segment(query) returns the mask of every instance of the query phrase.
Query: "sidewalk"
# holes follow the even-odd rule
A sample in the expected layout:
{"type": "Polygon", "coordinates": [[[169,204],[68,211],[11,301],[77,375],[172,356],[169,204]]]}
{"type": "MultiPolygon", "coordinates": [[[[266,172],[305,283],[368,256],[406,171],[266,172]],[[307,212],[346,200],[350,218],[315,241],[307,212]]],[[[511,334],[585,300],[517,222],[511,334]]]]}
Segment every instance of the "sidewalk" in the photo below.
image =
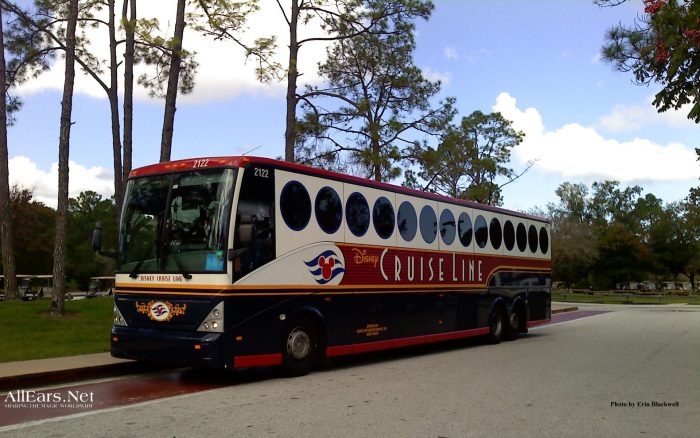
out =
{"type": "Polygon", "coordinates": [[[138,370],[137,363],[130,360],[114,358],[108,352],[75,356],[0,363],[0,391],[14,390],[34,386],[103,377],[116,374],[121,374],[138,370]]]}
{"type": "MultiPolygon", "coordinates": [[[[8,391],[27,388],[34,386],[54,384],[91,379],[147,370],[162,369],[164,366],[145,365],[131,360],[114,358],[108,352],[102,353],[14,362],[0,363],[0,391],[8,391]]],[[[566,303],[559,303],[553,302],[551,306],[553,314],[578,310],[577,306],[566,303]]]]}

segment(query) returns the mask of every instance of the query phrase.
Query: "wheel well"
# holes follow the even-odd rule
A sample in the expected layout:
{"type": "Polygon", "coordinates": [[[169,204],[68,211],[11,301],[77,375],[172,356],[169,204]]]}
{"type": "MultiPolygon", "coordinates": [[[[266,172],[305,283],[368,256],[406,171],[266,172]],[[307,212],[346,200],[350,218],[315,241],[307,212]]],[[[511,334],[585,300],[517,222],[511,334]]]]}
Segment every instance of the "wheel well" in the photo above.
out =
{"type": "Polygon", "coordinates": [[[321,357],[325,356],[325,351],[327,344],[327,330],[322,315],[316,309],[306,308],[295,313],[293,318],[294,320],[305,319],[311,322],[319,335],[319,348],[321,357]]]}
{"type": "Polygon", "coordinates": [[[492,306],[489,318],[492,314],[493,315],[496,309],[500,309],[504,314],[506,318],[508,314],[507,311],[507,307],[502,299],[497,299],[492,306]]]}
{"type": "Polygon", "coordinates": [[[517,312],[520,317],[520,330],[523,331],[527,326],[527,316],[526,305],[521,298],[515,301],[512,307],[512,312],[517,312]]]}

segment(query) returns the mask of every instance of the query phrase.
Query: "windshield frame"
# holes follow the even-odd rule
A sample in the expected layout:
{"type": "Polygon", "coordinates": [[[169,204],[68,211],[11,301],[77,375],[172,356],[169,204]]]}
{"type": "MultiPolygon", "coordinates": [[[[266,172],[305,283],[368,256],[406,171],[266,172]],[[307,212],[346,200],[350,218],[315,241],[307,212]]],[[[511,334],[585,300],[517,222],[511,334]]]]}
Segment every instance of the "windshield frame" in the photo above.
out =
{"type": "MultiPolygon", "coordinates": [[[[230,225],[234,194],[237,183],[238,167],[209,167],[172,172],[141,175],[128,179],[119,226],[119,249],[115,273],[129,273],[132,278],[137,278],[139,274],[181,274],[186,278],[191,278],[191,274],[219,274],[228,272],[227,254],[230,243],[230,225]],[[188,223],[192,228],[197,219],[202,219],[200,229],[209,231],[200,234],[197,248],[185,248],[186,244],[183,238],[175,238],[176,224],[182,225],[177,216],[190,211],[197,217],[188,223]],[[134,222],[145,218],[151,222],[142,227],[145,231],[140,237],[134,222]],[[212,181],[218,185],[212,190],[212,181]],[[201,179],[200,184],[196,184],[197,178],[201,179]],[[187,178],[195,182],[186,183],[187,178]],[[136,190],[143,190],[137,195],[136,190]],[[211,225],[216,224],[215,230],[211,225]]],[[[184,229],[193,235],[194,230],[184,229]]]]}

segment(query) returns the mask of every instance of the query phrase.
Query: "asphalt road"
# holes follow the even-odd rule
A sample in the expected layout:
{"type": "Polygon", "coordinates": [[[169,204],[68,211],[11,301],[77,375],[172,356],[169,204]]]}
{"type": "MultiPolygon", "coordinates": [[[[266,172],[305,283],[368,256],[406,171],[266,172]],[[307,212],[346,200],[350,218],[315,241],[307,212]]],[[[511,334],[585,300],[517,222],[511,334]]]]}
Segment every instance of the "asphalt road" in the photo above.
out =
{"type": "Polygon", "coordinates": [[[267,369],[220,377],[227,381],[224,387],[0,429],[0,436],[42,437],[115,436],[183,437],[198,436],[344,436],[453,437],[476,436],[523,437],[531,436],[614,437],[641,436],[697,437],[700,430],[700,306],[621,306],[579,305],[580,309],[610,312],[537,328],[519,340],[492,346],[470,341],[348,359],[302,378],[282,379],[267,369]]]}

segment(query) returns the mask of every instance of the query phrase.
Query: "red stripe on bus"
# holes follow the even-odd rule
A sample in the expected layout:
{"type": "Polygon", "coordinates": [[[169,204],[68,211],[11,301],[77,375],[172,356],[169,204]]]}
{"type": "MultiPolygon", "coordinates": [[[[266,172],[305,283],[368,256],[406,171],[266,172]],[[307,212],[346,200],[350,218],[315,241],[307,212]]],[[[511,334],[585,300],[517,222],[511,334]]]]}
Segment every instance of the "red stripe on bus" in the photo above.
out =
{"type": "Polygon", "coordinates": [[[482,328],[428,335],[365,343],[337,346],[328,347],[326,353],[328,357],[356,354],[388,349],[417,345],[476,336],[484,335],[489,333],[489,327],[482,328]]]}
{"type": "Polygon", "coordinates": [[[244,356],[238,356],[234,357],[234,367],[237,368],[246,367],[265,366],[278,365],[282,364],[282,353],[275,353],[273,354],[252,355],[244,356]]]}
{"type": "Polygon", "coordinates": [[[528,328],[536,326],[545,324],[550,322],[552,320],[550,319],[542,319],[544,320],[530,321],[527,323],[528,328]]]}

